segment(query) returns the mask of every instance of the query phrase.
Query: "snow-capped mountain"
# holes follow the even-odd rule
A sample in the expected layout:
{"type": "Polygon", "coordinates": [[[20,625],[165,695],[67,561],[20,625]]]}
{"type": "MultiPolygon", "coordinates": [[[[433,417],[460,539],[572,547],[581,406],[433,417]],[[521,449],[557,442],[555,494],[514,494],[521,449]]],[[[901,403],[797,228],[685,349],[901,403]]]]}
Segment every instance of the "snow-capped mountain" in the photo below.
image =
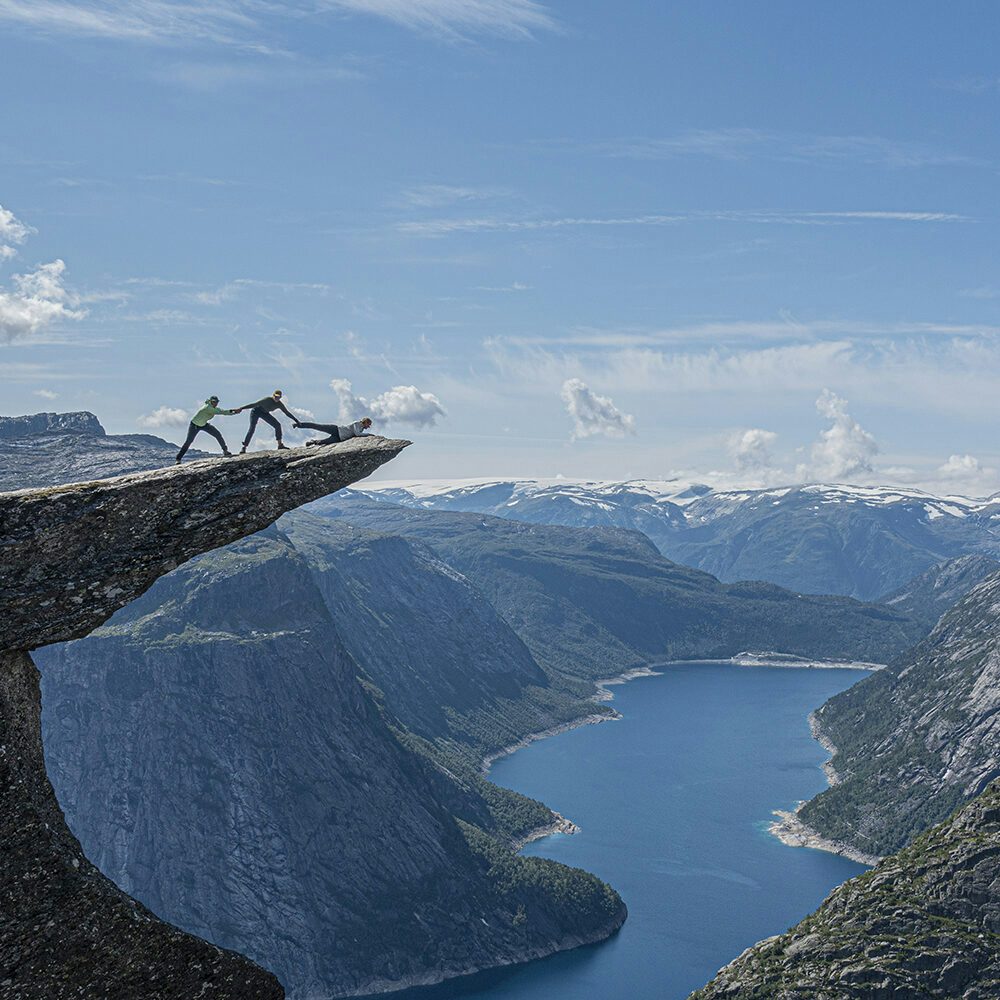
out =
{"type": "Polygon", "coordinates": [[[763,489],[715,490],[704,484],[675,480],[661,481],[595,482],[558,480],[472,480],[397,482],[373,485],[362,491],[373,498],[417,508],[482,513],[528,522],[576,526],[611,526],[642,531],[670,558],[711,572],[723,580],[762,579],[808,593],[838,593],[871,600],[894,591],[942,560],[972,553],[1000,555],[1000,495],[982,499],[936,495],[912,488],[817,484],[763,489]]]}

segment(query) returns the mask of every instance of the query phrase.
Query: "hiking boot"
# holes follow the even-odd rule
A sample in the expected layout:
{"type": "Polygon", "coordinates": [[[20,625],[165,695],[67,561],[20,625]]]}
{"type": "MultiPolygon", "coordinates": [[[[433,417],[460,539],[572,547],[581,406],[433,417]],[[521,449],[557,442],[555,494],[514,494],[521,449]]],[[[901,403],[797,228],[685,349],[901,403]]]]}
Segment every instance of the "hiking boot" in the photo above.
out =
{"type": "Polygon", "coordinates": [[[247,450],[247,446],[245,445],[241,447],[239,454],[245,454],[247,450]]]}
{"type": "Polygon", "coordinates": [[[179,465],[182,464],[182,459],[178,456],[175,460],[175,464],[179,465]]]}
{"type": "Polygon", "coordinates": [[[285,445],[279,441],[277,445],[277,450],[291,450],[285,445]]]}
{"type": "Polygon", "coordinates": [[[231,452],[227,450],[222,453],[224,458],[225,457],[234,457],[232,452],[231,452]]]}

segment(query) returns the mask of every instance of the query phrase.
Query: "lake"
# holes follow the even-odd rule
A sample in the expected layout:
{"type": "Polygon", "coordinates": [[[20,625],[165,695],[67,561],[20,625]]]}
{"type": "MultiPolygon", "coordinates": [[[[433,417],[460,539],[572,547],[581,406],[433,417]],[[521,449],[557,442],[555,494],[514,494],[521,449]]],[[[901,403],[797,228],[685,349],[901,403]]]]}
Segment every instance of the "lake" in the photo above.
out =
{"type": "Polygon", "coordinates": [[[629,920],[611,941],[526,965],[406,993],[424,1000],[464,997],[488,1000],[594,1000],[623,995],[635,1000],[683,1000],[750,944],[787,929],[815,908],[833,887],[866,869],[854,862],[819,851],[784,846],[766,831],[774,809],[789,809],[827,787],[821,766],[827,755],[810,736],[806,715],[828,698],[867,675],[862,670],[748,667],[687,662],[662,668],[662,676],[639,678],[611,689],[624,720],[583,727],[547,738],[494,763],[492,780],[539,799],[579,825],[579,834],[551,836],[528,846],[525,852],[581,867],[602,877],[619,891],[629,907],[629,920]]]}

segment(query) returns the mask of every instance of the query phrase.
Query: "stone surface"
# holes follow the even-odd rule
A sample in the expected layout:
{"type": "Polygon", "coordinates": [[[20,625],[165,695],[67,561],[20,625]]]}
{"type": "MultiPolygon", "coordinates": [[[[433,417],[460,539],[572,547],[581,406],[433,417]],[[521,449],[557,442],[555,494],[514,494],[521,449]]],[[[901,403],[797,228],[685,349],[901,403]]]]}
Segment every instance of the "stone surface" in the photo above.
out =
{"type": "Polygon", "coordinates": [[[83,636],[177,565],[195,555],[263,528],[284,512],[366,476],[405,447],[407,442],[368,438],[330,448],[254,454],[227,461],[205,461],[97,482],[0,494],[0,806],[0,915],[0,994],[5,998],[57,998],[83,995],[125,999],[139,996],[268,998],[284,996],[278,981],[243,957],[225,952],[162,922],[107,880],[85,857],[66,824],[46,775],[41,737],[37,673],[26,651],[59,640],[83,636]]]}
{"type": "Polygon", "coordinates": [[[28,649],[84,636],[149,587],[153,581],[196,554],[218,547],[268,526],[282,513],[362,479],[399,453],[409,442],[368,437],[329,447],[253,453],[229,459],[208,460],[100,481],[0,494],[0,649],[28,649]]]}
{"type": "Polygon", "coordinates": [[[705,988],[691,995],[693,1000],[948,1000],[989,1000],[1000,993],[1000,785],[996,784],[945,822],[920,837],[909,847],[835,890],[818,911],[787,933],[759,943],[730,964],[705,988]]]}
{"type": "Polygon", "coordinates": [[[277,979],[243,957],[221,949],[164,923],[105,878],[85,857],[76,838],[69,832],[45,772],[40,731],[38,674],[27,653],[0,653],[0,944],[0,996],[7,1000],[65,1000],[82,996],[121,1000],[150,997],[184,1000],[195,997],[240,1000],[277,1000],[285,995],[277,979]]]}

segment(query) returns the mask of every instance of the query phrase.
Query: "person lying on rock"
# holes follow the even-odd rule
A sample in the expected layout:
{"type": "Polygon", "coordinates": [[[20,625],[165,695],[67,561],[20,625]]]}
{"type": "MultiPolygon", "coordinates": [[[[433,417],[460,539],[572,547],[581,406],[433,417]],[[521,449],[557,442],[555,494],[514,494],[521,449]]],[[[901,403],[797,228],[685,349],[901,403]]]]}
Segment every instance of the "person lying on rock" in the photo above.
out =
{"type": "Polygon", "coordinates": [[[286,407],[282,401],[283,392],[278,388],[269,396],[252,403],[246,404],[240,409],[250,409],[250,421],[248,430],[242,445],[240,454],[245,453],[253,437],[258,421],[262,420],[274,428],[278,449],[284,450],[288,447],[282,443],[282,425],[272,414],[275,410],[279,409],[295,423],[296,418],[286,407]]]}
{"type": "Polygon", "coordinates": [[[365,431],[372,426],[372,421],[369,417],[365,417],[348,425],[322,424],[295,420],[294,425],[297,428],[316,430],[329,435],[325,438],[311,440],[305,443],[310,446],[319,445],[325,445],[342,442],[354,437],[363,436],[365,431]]]}
{"type": "Polygon", "coordinates": [[[219,396],[212,395],[205,400],[205,404],[191,419],[186,438],[176,458],[176,463],[180,464],[184,456],[198,433],[202,431],[206,432],[216,439],[221,447],[224,457],[233,457],[222,435],[210,422],[215,415],[234,415],[241,412],[241,408],[233,409],[224,409],[219,407],[219,396]]]}

